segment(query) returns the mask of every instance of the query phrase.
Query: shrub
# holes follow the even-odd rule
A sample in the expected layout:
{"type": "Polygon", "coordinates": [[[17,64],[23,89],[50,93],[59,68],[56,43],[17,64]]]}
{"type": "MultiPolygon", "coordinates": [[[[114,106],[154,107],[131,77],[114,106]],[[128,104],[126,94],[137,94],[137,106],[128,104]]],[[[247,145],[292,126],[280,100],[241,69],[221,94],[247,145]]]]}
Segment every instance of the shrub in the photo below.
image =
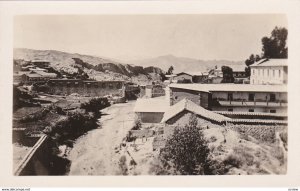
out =
{"type": "Polygon", "coordinates": [[[279,135],[281,140],[282,140],[285,150],[287,150],[288,138],[287,133],[285,130],[283,133],[282,131],[279,135]]]}
{"type": "Polygon", "coordinates": [[[191,175],[204,174],[211,174],[210,163],[210,156],[209,158],[210,150],[206,140],[201,129],[197,127],[197,122],[195,118],[191,117],[188,125],[184,127],[176,127],[172,136],[168,139],[164,148],[162,148],[160,155],[160,159],[162,162],[164,168],[171,174],[191,175]]]}
{"type": "Polygon", "coordinates": [[[235,167],[237,168],[241,167],[243,163],[240,157],[236,155],[232,154],[228,155],[227,158],[222,162],[226,165],[232,165],[230,166],[235,167]]]}
{"type": "Polygon", "coordinates": [[[125,157],[124,155],[120,157],[119,161],[119,165],[120,173],[123,175],[128,175],[128,168],[126,162],[126,155],[125,157]]]}
{"type": "Polygon", "coordinates": [[[226,165],[230,165],[234,167],[238,168],[244,165],[251,166],[254,164],[254,156],[250,153],[249,148],[242,146],[237,146],[239,147],[234,147],[232,153],[228,155],[226,159],[224,160],[224,164],[226,165]]]}
{"type": "Polygon", "coordinates": [[[282,148],[278,146],[274,147],[271,153],[273,157],[275,157],[280,163],[280,165],[283,165],[285,162],[284,152],[282,148]]]}
{"type": "Polygon", "coordinates": [[[141,120],[139,119],[135,119],[134,125],[132,129],[133,130],[140,130],[142,127],[141,120]]]}
{"type": "Polygon", "coordinates": [[[107,98],[92,98],[89,102],[83,103],[81,104],[81,108],[86,110],[88,112],[93,112],[97,114],[99,114],[101,110],[105,108],[110,106],[110,104],[107,98]]]}
{"type": "Polygon", "coordinates": [[[211,136],[210,138],[210,142],[214,142],[218,140],[217,139],[215,136],[211,136]]]}
{"type": "Polygon", "coordinates": [[[46,133],[53,137],[58,143],[64,143],[69,140],[74,140],[88,131],[94,129],[98,127],[97,120],[97,118],[93,115],[85,114],[77,112],[73,112],[75,113],[69,113],[67,118],[66,120],[60,121],[57,123],[52,127],[44,131],[46,133]]]}

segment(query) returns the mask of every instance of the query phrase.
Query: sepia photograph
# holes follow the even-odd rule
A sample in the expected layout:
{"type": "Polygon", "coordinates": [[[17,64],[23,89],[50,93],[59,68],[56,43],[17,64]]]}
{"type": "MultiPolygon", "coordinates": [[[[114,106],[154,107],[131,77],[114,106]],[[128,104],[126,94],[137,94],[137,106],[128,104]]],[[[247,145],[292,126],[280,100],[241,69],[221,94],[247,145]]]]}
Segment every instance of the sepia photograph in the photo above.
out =
{"type": "Polygon", "coordinates": [[[12,139],[13,151],[12,163],[14,176],[31,176],[58,175],[71,176],[118,175],[123,176],[138,175],[283,175],[287,174],[288,138],[288,98],[287,94],[288,74],[288,23],[286,14],[217,14],[143,15],[18,15],[13,18],[13,103],[12,139]]]}

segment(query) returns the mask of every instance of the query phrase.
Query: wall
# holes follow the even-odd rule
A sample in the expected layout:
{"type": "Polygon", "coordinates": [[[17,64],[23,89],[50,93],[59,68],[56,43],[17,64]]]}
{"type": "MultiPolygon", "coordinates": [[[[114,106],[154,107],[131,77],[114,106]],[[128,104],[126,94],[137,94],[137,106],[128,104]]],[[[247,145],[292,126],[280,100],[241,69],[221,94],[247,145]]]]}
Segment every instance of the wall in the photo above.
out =
{"type": "Polygon", "coordinates": [[[143,138],[153,137],[155,133],[154,130],[144,129],[146,130],[133,130],[129,131],[129,135],[130,137],[143,138]]]}
{"type": "Polygon", "coordinates": [[[165,94],[165,90],[162,86],[158,85],[154,85],[156,86],[153,86],[152,91],[152,97],[156,97],[165,96],[166,92],[165,94]]]}
{"type": "Polygon", "coordinates": [[[124,83],[120,81],[92,81],[70,80],[50,80],[49,79],[48,84],[50,88],[48,93],[62,95],[69,95],[73,93],[77,93],[84,96],[104,96],[106,95],[121,96],[123,97],[125,93],[124,83]]]}
{"type": "Polygon", "coordinates": [[[252,66],[251,69],[250,83],[253,84],[286,84],[287,82],[287,67],[279,66],[252,66]]]}
{"type": "Polygon", "coordinates": [[[228,111],[228,109],[233,109],[233,112],[249,112],[249,109],[254,109],[254,112],[259,112],[270,113],[270,110],[276,110],[276,113],[287,113],[287,107],[267,107],[249,106],[212,106],[212,110],[215,111],[228,111]]]}
{"type": "Polygon", "coordinates": [[[187,90],[175,88],[170,88],[170,93],[171,105],[173,105],[177,103],[183,99],[186,98],[192,101],[198,105],[200,105],[200,97],[199,92],[191,90],[187,90]]]}
{"type": "Polygon", "coordinates": [[[49,140],[46,136],[42,136],[37,142],[29,151],[22,161],[21,162],[20,166],[18,167],[14,173],[16,176],[25,175],[49,175],[48,164],[49,163],[48,159],[51,154],[48,148],[49,140]]]}
{"type": "Polygon", "coordinates": [[[285,126],[277,126],[272,125],[268,126],[258,125],[238,125],[228,124],[228,126],[227,127],[238,132],[243,135],[247,136],[251,136],[255,138],[264,142],[274,143],[276,139],[276,132],[280,132],[285,130],[288,128],[285,126]]]}
{"type": "Polygon", "coordinates": [[[140,112],[136,114],[138,115],[138,117],[141,121],[143,123],[160,123],[163,117],[164,113],[162,112],[140,112]]]}
{"type": "Polygon", "coordinates": [[[215,99],[224,100],[228,100],[228,93],[232,93],[233,97],[233,100],[241,100],[248,101],[250,93],[254,93],[255,95],[255,100],[258,101],[268,101],[270,98],[270,94],[275,94],[275,98],[276,98],[275,102],[278,101],[283,101],[287,102],[287,93],[274,92],[270,93],[265,92],[212,92],[212,98],[215,99]]]}

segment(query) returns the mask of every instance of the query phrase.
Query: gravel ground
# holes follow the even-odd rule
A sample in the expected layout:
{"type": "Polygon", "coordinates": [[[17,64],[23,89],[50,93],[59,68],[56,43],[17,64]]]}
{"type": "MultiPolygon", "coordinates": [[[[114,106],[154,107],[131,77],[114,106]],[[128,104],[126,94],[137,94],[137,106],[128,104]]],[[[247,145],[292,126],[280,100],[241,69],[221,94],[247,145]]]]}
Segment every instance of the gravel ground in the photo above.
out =
{"type": "Polygon", "coordinates": [[[97,129],[90,131],[85,135],[84,135],[77,140],[69,154],[68,159],[72,162],[71,165],[69,175],[117,175],[119,170],[118,163],[120,155],[117,151],[121,144],[123,139],[127,134],[132,127],[134,122],[134,117],[133,108],[136,101],[129,101],[131,102],[120,104],[116,104],[104,109],[103,113],[108,115],[102,116],[100,120],[102,128],[97,129]]]}

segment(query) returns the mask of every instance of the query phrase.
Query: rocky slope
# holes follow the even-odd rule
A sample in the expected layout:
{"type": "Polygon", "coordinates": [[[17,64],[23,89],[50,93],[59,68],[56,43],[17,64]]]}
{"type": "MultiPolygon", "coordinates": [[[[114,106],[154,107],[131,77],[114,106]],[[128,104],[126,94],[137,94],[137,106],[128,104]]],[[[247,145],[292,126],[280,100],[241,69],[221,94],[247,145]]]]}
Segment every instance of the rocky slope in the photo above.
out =
{"type": "Polygon", "coordinates": [[[14,59],[33,60],[45,60],[50,61],[52,67],[57,70],[72,74],[73,73],[78,72],[79,69],[82,70],[88,74],[90,78],[98,80],[119,80],[132,81],[138,83],[148,83],[152,81],[160,80],[160,74],[164,72],[158,67],[144,67],[140,66],[121,63],[117,62],[113,60],[101,58],[95,56],[83,55],[75,53],[70,53],[53,50],[38,50],[18,48],[19,49],[14,49],[14,59]]]}

